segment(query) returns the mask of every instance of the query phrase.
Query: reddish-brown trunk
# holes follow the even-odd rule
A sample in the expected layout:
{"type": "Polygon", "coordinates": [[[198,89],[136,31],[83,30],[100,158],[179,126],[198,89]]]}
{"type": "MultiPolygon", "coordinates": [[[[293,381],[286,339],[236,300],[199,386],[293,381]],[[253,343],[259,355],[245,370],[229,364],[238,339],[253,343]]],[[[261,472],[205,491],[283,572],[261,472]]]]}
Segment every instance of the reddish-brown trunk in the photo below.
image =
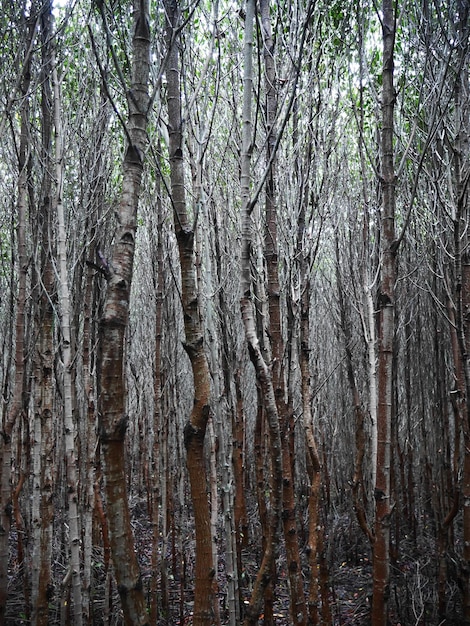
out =
{"type": "Polygon", "coordinates": [[[175,230],[177,239],[181,271],[181,297],[183,309],[185,337],[184,346],[190,361],[193,376],[194,400],[191,413],[184,430],[184,439],[195,523],[196,547],[193,624],[197,626],[205,626],[214,623],[215,607],[215,568],[213,562],[209,503],[207,496],[207,481],[204,445],[207,423],[209,417],[210,375],[205,351],[199,300],[199,292],[195,264],[194,245],[195,233],[192,229],[186,206],[180,83],[179,82],[178,31],[180,19],[180,8],[177,0],[165,0],[168,51],[166,72],[169,127],[170,176],[175,230]]]}
{"type": "Polygon", "coordinates": [[[97,479],[94,484],[94,491],[95,499],[94,508],[98,523],[101,530],[103,547],[104,561],[104,569],[106,575],[108,571],[110,564],[111,549],[109,539],[108,526],[99,484],[101,471],[97,471],[97,479]]]}
{"type": "Polygon", "coordinates": [[[110,543],[115,575],[126,626],[144,625],[149,623],[138,563],[133,540],[127,491],[127,475],[125,437],[128,419],[125,411],[124,364],[124,347],[125,333],[128,322],[130,289],[132,280],[138,204],[143,166],[142,160],[146,139],[150,37],[148,7],[147,0],[136,0],[134,10],[133,58],[132,63],[132,88],[129,92],[129,138],[132,143],[127,148],[123,164],[123,182],[118,214],[119,218],[110,263],[100,255],[101,269],[107,279],[107,293],[99,329],[100,347],[99,378],[99,424],[106,496],[106,509],[110,543]]]}
{"type": "Polygon", "coordinates": [[[310,482],[308,501],[308,512],[309,516],[307,548],[309,565],[308,592],[308,613],[309,623],[313,625],[332,623],[328,619],[328,600],[325,605],[324,588],[328,588],[328,571],[322,565],[323,539],[323,531],[320,516],[321,472],[321,463],[313,430],[311,407],[311,400],[312,392],[310,384],[309,359],[310,350],[309,346],[308,301],[308,291],[306,290],[302,299],[301,328],[301,346],[300,359],[302,394],[303,420],[307,453],[307,470],[310,482]],[[323,606],[320,619],[320,607],[323,599],[323,606]]]}
{"type": "MultiPolygon", "coordinates": [[[[258,390],[258,402],[254,438],[256,489],[259,519],[261,528],[261,542],[262,554],[264,555],[269,542],[269,520],[267,504],[267,494],[269,482],[266,477],[265,465],[267,456],[269,452],[268,438],[269,436],[265,419],[261,395],[258,390]]],[[[275,571],[273,571],[264,591],[264,619],[268,624],[273,622],[274,609],[273,602],[274,598],[273,593],[273,587],[275,575],[275,571]]]]}

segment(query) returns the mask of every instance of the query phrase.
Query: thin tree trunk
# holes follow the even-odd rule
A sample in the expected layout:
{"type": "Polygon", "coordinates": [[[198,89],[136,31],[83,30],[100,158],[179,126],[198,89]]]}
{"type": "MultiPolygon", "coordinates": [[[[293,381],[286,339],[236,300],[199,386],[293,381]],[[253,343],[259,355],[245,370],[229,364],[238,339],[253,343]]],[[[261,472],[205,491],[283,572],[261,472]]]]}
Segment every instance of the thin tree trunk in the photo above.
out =
{"type": "Polygon", "coordinates": [[[363,466],[366,448],[365,418],[357,386],[351,347],[352,339],[350,325],[347,312],[340,266],[338,238],[336,236],[336,281],[338,289],[338,296],[340,323],[345,342],[344,348],[346,356],[346,368],[348,381],[351,393],[355,418],[355,453],[354,474],[351,486],[352,490],[353,504],[359,526],[372,545],[373,543],[373,534],[368,524],[366,510],[364,504],[364,485],[363,466]]]}
{"type": "Polygon", "coordinates": [[[361,314],[363,332],[367,347],[367,363],[369,400],[370,446],[369,458],[369,470],[366,502],[370,502],[370,484],[374,489],[376,480],[377,444],[377,371],[375,306],[372,291],[375,281],[371,281],[371,271],[370,267],[371,253],[369,194],[367,183],[366,150],[366,142],[364,136],[365,115],[364,92],[366,88],[365,71],[365,53],[364,49],[365,13],[362,9],[360,3],[357,3],[356,17],[358,32],[359,75],[359,104],[357,113],[359,134],[358,139],[358,148],[360,161],[362,188],[363,214],[362,245],[363,268],[361,273],[364,293],[361,314]]]}
{"type": "Polygon", "coordinates": [[[84,565],[83,580],[83,593],[84,617],[87,624],[92,624],[93,620],[92,595],[92,587],[93,529],[95,494],[94,486],[95,478],[95,472],[94,468],[96,444],[96,415],[95,408],[94,371],[92,340],[93,335],[91,322],[93,314],[93,285],[94,279],[92,269],[88,267],[85,278],[85,286],[83,300],[84,313],[83,320],[83,351],[82,356],[84,397],[85,403],[82,418],[85,423],[83,429],[86,434],[87,442],[86,448],[85,470],[84,474],[86,487],[84,495],[83,528],[84,537],[83,558],[84,565]]]}
{"type": "Polygon", "coordinates": [[[311,256],[315,256],[315,251],[305,251],[305,213],[308,195],[306,190],[301,191],[297,236],[297,257],[299,281],[299,292],[292,306],[299,307],[300,334],[299,351],[302,409],[302,423],[305,435],[306,451],[306,465],[310,483],[308,495],[308,527],[307,552],[309,567],[307,604],[308,616],[308,623],[313,626],[321,624],[328,626],[332,621],[327,597],[320,612],[327,582],[328,572],[322,567],[323,533],[320,505],[321,487],[321,462],[314,431],[312,409],[312,379],[310,367],[311,342],[310,319],[311,282],[310,278],[311,256]]]}
{"type": "Polygon", "coordinates": [[[125,435],[128,421],[125,408],[126,398],[124,383],[124,351],[125,335],[129,314],[129,301],[133,267],[138,203],[142,177],[148,107],[148,91],[150,36],[148,6],[147,0],[136,0],[134,6],[134,22],[131,88],[129,92],[129,110],[128,143],[123,164],[123,177],[121,197],[118,209],[118,221],[111,261],[100,257],[101,268],[107,279],[107,290],[103,314],[100,321],[99,394],[100,441],[104,464],[107,516],[114,569],[126,626],[142,626],[149,623],[132,533],[126,483],[125,435]]]}
{"type": "Polygon", "coordinates": [[[215,599],[216,573],[213,561],[210,516],[210,509],[207,497],[207,481],[204,442],[209,415],[210,379],[208,364],[204,348],[203,332],[194,255],[195,232],[189,222],[185,193],[182,126],[181,97],[179,81],[178,42],[177,34],[180,14],[177,0],[165,0],[168,50],[166,75],[169,128],[170,177],[175,229],[178,244],[181,272],[181,294],[184,318],[185,340],[184,346],[191,364],[194,388],[194,401],[191,414],[184,431],[184,440],[186,451],[192,501],[195,519],[196,546],[195,591],[193,620],[194,626],[206,626],[215,622],[215,599]]]}
{"type": "MultiPolygon", "coordinates": [[[[442,491],[451,495],[452,505],[446,510],[441,506],[435,506],[435,511],[441,514],[438,520],[437,537],[438,567],[438,613],[440,619],[445,619],[447,606],[446,600],[448,575],[447,566],[450,530],[460,507],[460,493],[458,482],[460,447],[460,434],[465,424],[467,411],[465,401],[465,382],[458,337],[455,310],[449,299],[447,305],[451,348],[454,366],[455,388],[451,390],[450,395],[454,419],[453,430],[455,434],[454,451],[452,461],[450,463],[450,450],[448,451],[449,459],[447,471],[451,477],[450,479],[451,485],[443,485],[442,491]]],[[[445,381],[442,350],[436,330],[436,354],[437,374],[445,381]]],[[[441,390],[442,401],[438,402],[438,406],[445,407],[445,389],[441,390]]],[[[448,417],[443,416],[444,426],[449,431],[448,417]]],[[[439,388],[443,386],[441,382],[439,388]]]]}
{"type": "Polygon", "coordinates": [[[234,479],[235,483],[234,508],[235,527],[237,535],[237,553],[239,576],[241,573],[242,566],[241,557],[241,549],[248,546],[249,541],[248,532],[248,519],[245,490],[245,425],[242,394],[241,387],[241,379],[240,364],[238,362],[234,376],[235,396],[233,411],[232,426],[233,439],[234,443],[233,448],[234,479]]]}
{"type": "Polygon", "coordinates": [[[83,231],[90,233],[88,246],[82,251],[82,263],[77,268],[76,289],[83,290],[82,307],[75,312],[75,331],[79,328],[81,318],[83,325],[81,348],[83,384],[77,434],[80,445],[80,481],[86,485],[81,491],[81,505],[83,535],[83,584],[82,584],[84,620],[91,625],[93,621],[93,590],[94,581],[92,569],[93,553],[96,534],[95,527],[96,511],[95,470],[97,447],[96,416],[96,351],[95,347],[97,310],[97,279],[94,268],[87,260],[96,258],[96,246],[97,224],[105,193],[104,156],[104,140],[106,136],[110,107],[106,106],[104,95],[100,94],[101,113],[94,126],[94,138],[93,145],[85,165],[91,183],[84,195],[84,202],[91,204],[83,231]]]}
{"type": "MultiPolygon", "coordinates": [[[[37,556],[34,561],[32,575],[32,603],[33,609],[32,624],[46,626],[49,622],[49,608],[52,590],[51,569],[52,562],[53,506],[54,480],[53,476],[54,442],[53,431],[54,395],[53,308],[51,302],[54,278],[52,264],[49,252],[43,251],[41,262],[42,291],[39,295],[37,320],[38,326],[37,351],[34,366],[34,407],[33,479],[37,482],[39,499],[33,498],[33,530],[38,546],[33,546],[37,556]],[[34,517],[39,512],[39,518],[34,517]]],[[[45,199],[43,207],[43,216],[44,220],[43,237],[47,238],[49,226],[49,200],[45,199]]],[[[47,242],[42,247],[47,249],[47,242]]]]}
{"type": "MultiPolygon", "coordinates": [[[[224,523],[227,545],[226,553],[227,569],[227,600],[229,615],[229,623],[233,626],[240,623],[242,602],[240,592],[242,568],[241,548],[248,545],[248,533],[246,503],[244,484],[244,424],[243,403],[240,386],[240,353],[238,337],[229,321],[234,316],[228,305],[224,289],[219,288],[226,279],[223,270],[223,260],[228,258],[227,232],[219,227],[220,218],[214,204],[212,214],[214,230],[215,263],[218,287],[218,311],[220,319],[225,321],[220,326],[221,344],[219,348],[225,392],[217,391],[214,384],[214,394],[219,400],[223,414],[219,420],[219,448],[222,482],[222,498],[224,514],[224,523]],[[229,429],[224,428],[224,417],[229,420],[229,429]]],[[[213,368],[216,368],[217,355],[211,350],[213,368]]]]}
{"type": "Polygon", "coordinates": [[[166,522],[161,529],[159,505],[161,501],[162,518],[166,518],[166,464],[162,462],[164,453],[165,443],[163,422],[162,361],[162,331],[164,288],[163,253],[163,215],[160,188],[157,188],[157,211],[156,244],[152,245],[153,273],[156,312],[155,319],[155,359],[153,395],[154,399],[153,430],[153,444],[150,453],[150,462],[148,492],[149,504],[149,515],[152,526],[152,553],[151,560],[153,573],[150,590],[150,618],[152,624],[156,624],[159,614],[159,604],[161,604],[162,614],[166,617],[167,604],[164,600],[166,585],[166,577],[161,570],[161,603],[158,602],[158,572],[160,564],[164,568],[165,553],[160,560],[159,531],[163,530],[163,547],[166,547],[166,522]]]}
{"type": "Polygon", "coordinates": [[[25,313],[27,274],[28,266],[26,249],[27,194],[27,167],[29,144],[28,120],[29,116],[29,100],[27,96],[31,77],[30,73],[31,63],[30,47],[36,28],[35,4],[32,5],[25,44],[25,54],[21,85],[23,101],[20,114],[21,122],[18,169],[17,226],[17,253],[18,285],[16,309],[14,362],[15,360],[15,369],[12,399],[2,426],[0,454],[0,617],[0,625],[4,625],[8,593],[9,542],[13,509],[12,508],[11,480],[12,432],[23,408],[23,398],[25,363],[25,313]]]}
{"type": "Polygon", "coordinates": [[[383,16],[382,20],[383,34],[382,143],[381,151],[382,161],[382,253],[381,280],[379,298],[379,359],[378,366],[377,469],[375,489],[375,533],[373,557],[373,577],[372,626],[382,626],[387,622],[388,612],[390,565],[390,517],[392,512],[390,483],[391,473],[391,443],[393,400],[395,309],[396,257],[395,240],[395,183],[393,137],[393,120],[395,96],[394,83],[394,55],[395,21],[393,0],[383,0],[383,16]]]}
{"type": "Polygon", "coordinates": [[[283,497],[283,509],[282,516],[289,582],[291,622],[295,626],[306,623],[307,615],[303,586],[298,539],[293,476],[290,454],[290,435],[289,430],[290,420],[284,368],[286,363],[284,341],[282,336],[281,317],[281,299],[278,270],[279,261],[277,227],[277,214],[276,165],[274,153],[276,139],[275,124],[277,109],[277,100],[276,79],[274,63],[274,44],[271,25],[269,0],[260,0],[261,27],[265,68],[267,147],[266,157],[269,169],[266,179],[266,230],[264,254],[267,268],[269,315],[269,334],[272,352],[272,379],[282,435],[283,497]]]}
{"type": "Polygon", "coordinates": [[[252,298],[252,288],[251,269],[253,240],[252,231],[252,209],[250,195],[250,180],[252,137],[251,111],[253,79],[252,65],[253,59],[253,26],[255,10],[255,0],[248,0],[246,7],[245,27],[242,132],[241,190],[242,204],[242,241],[241,296],[240,305],[250,357],[255,369],[269,430],[270,461],[272,465],[271,482],[271,503],[265,549],[260,567],[257,575],[250,602],[246,609],[245,626],[253,626],[257,624],[262,608],[264,593],[271,579],[274,566],[282,504],[282,453],[278,414],[271,372],[262,354],[256,328],[255,314],[252,298]]]}
{"type": "MultiPolygon", "coordinates": [[[[312,400],[311,380],[309,360],[310,351],[309,344],[309,334],[308,313],[303,315],[301,330],[301,350],[300,357],[302,404],[302,417],[305,434],[307,453],[307,471],[309,476],[310,484],[308,499],[308,528],[307,551],[309,566],[308,591],[308,618],[310,624],[314,625],[330,623],[320,619],[320,574],[319,553],[320,549],[319,535],[322,531],[320,517],[321,463],[313,431],[311,404],[312,400]]],[[[323,617],[326,618],[326,614],[322,612],[323,617]]]]}
{"type": "MultiPolygon", "coordinates": [[[[259,521],[261,529],[261,545],[262,555],[264,555],[269,538],[270,532],[266,492],[270,493],[271,489],[267,490],[266,486],[269,482],[265,475],[270,473],[270,468],[266,468],[266,457],[269,457],[269,435],[261,393],[258,387],[257,392],[257,406],[254,436],[255,472],[256,488],[256,496],[259,521]]],[[[270,580],[268,581],[264,590],[264,623],[268,626],[272,626],[274,609],[273,604],[274,593],[273,589],[275,582],[275,566],[274,564],[270,574],[270,580]]]]}
{"type": "Polygon", "coordinates": [[[461,485],[462,493],[463,523],[463,563],[461,567],[463,591],[462,595],[464,620],[466,624],[470,624],[470,319],[469,315],[470,301],[470,256],[467,249],[469,240],[467,232],[469,216],[469,194],[470,160],[469,155],[470,133],[470,90],[468,66],[470,6],[468,2],[460,2],[458,8],[457,32],[459,53],[454,95],[455,111],[455,135],[453,155],[455,182],[455,200],[456,212],[454,224],[454,244],[456,285],[457,329],[465,387],[465,398],[462,427],[464,446],[463,472],[461,485]]]}
{"type": "MultiPolygon", "coordinates": [[[[367,345],[368,363],[369,410],[370,420],[370,432],[371,484],[375,487],[376,482],[377,450],[377,370],[376,341],[375,318],[375,310],[368,270],[365,271],[364,287],[365,311],[366,313],[363,327],[367,345]]],[[[369,503],[371,498],[368,498],[369,503]]]]}
{"type": "Polygon", "coordinates": [[[53,69],[55,138],[56,176],[56,195],[55,199],[58,222],[58,240],[57,251],[59,263],[59,282],[63,368],[63,384],[65,444],[68,504],[69,540],[71,576],[73,606],[73,617],[75,626],[81,626],[83,606],[81,589],[80,560],[81,528],[78,508],[77,477],[75,445],[75,437],[76,431],[73,414],[72,351],[72,343],[70,305],[70,297],[68,281],[65,216],[62,198],[63,168],[64,161],[60,90],[56,65],[53,69]]]}
{"type": "Polygon", "coordinates": [[[224,280],[222,273],[222,255],[220,241],[221,232],[218,227],[216,210],[212,215],[206,214],[207,224],[212,220],[214,225],[214,256],[209,256],[210,244],[207,236],[203,247],[206,252],[207,282],[210,290],[218,292],[218,303],[215,311],[211,302],[207,301],[207,329],[212,340],[210,344],[210,363],[211,371],[216,372],[218,363],[222,363],[221,373],[213,375],[213,395],[218,406],[214,410],[212,418],[216,420],[217,446],[219,459],[221,500],[224,521],[226,574],[227,580],[227,603],[229,626],[237,626],[240,622],[240,607],[239,574],[237,558],[237,548],[238,536],[236,522],[236,508],[235,504],[236,488],[234,443],[233,424],[236,410],[233,398],[233,370],[237,358],[231,355],[237,351],[233,336],[230,336],[230,312],[225,302],[224,291],[220,287],[224,280]],[[217,340],[216,311],[223,322],[220,326],[220,345],[217,340]]]}
{"type": "Polygon", "coordinates": [[[33,474],[37,489],[33,493],[33,531],[36,536],[32,547],[36,554],[33,558],[32,587],[32,623],[36,626],[46,626],[49,622],[49,610],[52,597],[52,550],[54,503],[54,472],[53,468],[55,442],[53,432],[54,400],[54,337],[53,308],[51,302],[53,295],[54,278],[49,244],[51,219],[51,209],[50,205],[51,191],[52,156],[50,152],[52,134],[51,51],[51,3],[45,3],[40,19],[40,27],[42,46],[41,97],[42,133],[42,156],[44,164],[44,178],[41,203],[43,207],[42,247],[44,251],[40,260],[42,276],[42,292],[39,296],[38,308],[39,330],[38,352],[35,365],[36,386],[35,391],[33,458],[33,474]]]}

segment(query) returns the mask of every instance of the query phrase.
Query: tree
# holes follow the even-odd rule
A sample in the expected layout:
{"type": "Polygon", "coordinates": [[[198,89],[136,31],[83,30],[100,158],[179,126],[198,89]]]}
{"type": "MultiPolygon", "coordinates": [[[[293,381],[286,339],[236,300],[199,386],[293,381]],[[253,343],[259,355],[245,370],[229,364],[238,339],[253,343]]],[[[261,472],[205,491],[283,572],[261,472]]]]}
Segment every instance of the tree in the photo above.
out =
{"type": "Polygon", "coordinates": [[[269,515],[263,557],[257,576],[250,603],[246,611],[245,626],[256,625],[260,614],[265,590],[270,581],[275,561],[282,504],[282,452],[278,410],[276,404],[272,375],[261,350],[256,326],[255,311],[252,300],[253,289],[251,273],[252,253],[254,245],[252,229],[252,213],[254,206],[250,189],[250,171],[252,144],[252,100],[253,26],[255,10],[255,1],[248,0],[246,7],[244,51],[244,80],[242,122],[241,171],[242,225],[241,292],[240,306],[250,358],[254,367],[259,386],[269,432],[269,450],[272,466],[270,486],[271,509],[269,515]]]}
{"type": "Polygon", "coordinates": [[[275,50],[270,17],[270,6],[268,1],[260,0],[260,6],[262,47],[265,67],[265,82],[266,158],[267,164],[265,213],[265,221],[266,225],[264,258],[266,266],[269,321],[267,332],[270,340],[272,356],[272,381],[282,436],[282,481],[283,505],[282,518],[289,576],[291,621],[294,625],[307,623],[307,615],[300,564],[300,554],[298,540],[295,495],[290,442],[292,438],[291,404],[288,399],[289,392],[286,388],[288,362],[281,321],[282,315],[282,306],[279,273],[279,245],[277,233],[278,211],[276,157],[276,126],[278,110],[275,64],[275,50]]]}
{"type": "Polygon", "coordinates": [[[466,232],[469,216],[468,206],[469,200],[468,190],[470,175],[468,152],[470,140],[469,104],[470,88],[468,71],[470,8],[468,2],[459,3],[456,18],[455,36],[458,42],[459,53],[457,57],[457,68],[455,73],[454,102],[455,120],[454,125],[453,148],[454,249],[455,259],[455,284],[456,328],[460,354],[460,371],[463,376],[460,380],[459,391],[462,396],[462,425],[464,448],[462,487],[463,525],[463,598],[463,612],[466,623],[470,623],[470,575],[469,571],[470,555],[470,374],[470,332],[468,314],[470,303],[470,259],[467,251],[468,239],[466,232]]]}
{"type": "Polygon", "coordinates": [[[124,353],[125,335],[129,313],[129,300],[132,279],[138,204],[140,191],[146,142],[146,128],[149,102],[148,89],[150,54],[149,6],[147,0],[138,0],[134,3],[132,52],[132,75],[128,93],[129,120],[126,127],[127,145],[123,163],[123,175],[121,197],[117,211],[118,223],[111,259],[107,260],[98,253],[100,268],[108,282],[103,313],[100,321],[99,374],[99,419],[100,444],[103,456],[106,493],[107,516],[109,525],[110,543],[116,579],[124,614],[125,623],[129,625],[148,624],[141,578],[133,543],[126,483],[125,435],[129,418],[125,411],[124,353]]]}
{"type": "Polygon", "coordinates": [[[173,623],[274,623],[278,615],[292,623],[360,622],[372,616],[374,623],[457,620],[468,605],[468,303],[468,2],[370,5],[363,2],[248,2],[245,8],[226,1],[181,3],[171,0],[151,7],[140,1],[131,17],[128,3],[82,1],[78,3],[5,3],[0,18],[0,284],[2,456],[0,575],[5,622],[22,614],[33,623],[107,622],[152,623],[162,620],[173,623]],[[376,385],[376,356],[379,360],[379,390],[376,385]]]}
{"type": "Polygon", "coordinates": [[[74,394],[72,376],[72,364],[71,303],[68,277],[65,222],[63,202],[63,163],[64,159],[63,146],[63,136],[61,118],[61,100],[58,73],[52,54],[51,65],[54,93],[55,156],[56,187],[55,202],[54,202],[58,220],[58,250],[60,293],[60,306],[63,362],[63,379],[64,421],[67,475],[68,509],[70,552],[70,567],[65,579],[71,579],[72,583],[74,614],[74,623],[78,626],[82,625],[82,614],[83,606],[80,570],[80,541],[81,529],[78,502],[76,460],[75,441],[76,431],[73,415],[73,406],[74,394]]]}
{"type": "MultiPolygon", "coordinates": [[[[35,218],[43,225],[37,242],[41,254],[37,255],[35,273],[43,287],[37,287],[36,315],[39,338],[34,367],[35,384],[34,389],[34,442],[32,451],[34,482],[35,486],[32,507],[32,517],[34,533],[34,564],[31,583],[32,587],[32,622],[40,626],[49,623],[49,603],[53,588],[52,575],[53,499],[54,481],[52,464],[54,396],[53,358],[54,350],[53,326],[54,312],[52,303],[54,299],[54,280],[52,251],[47,249],[49,241],[48,233],[53,221],[53,183],[51,174],[53,170],[52,138],[53,128],[52,69],[52,47],[51,42],[52,20],[52,8],[50,3],[45,3],[40,11],[39,18],[40,40],[42,45],[41,74],[41,152],[44,169],[41,174],[43,181],[38,214],[35,218]]],[[[81,612],[81,600],[76,608],[81,612]]]]}
{"type": "Polygon", "coordinates": [[[383,58],[382,85],[381,175],[382,195],[382,251],[381,278],[379,295],[378,366],[378,419],[377,474],[374,494],[375,500],[375,530],[373,564],[373,578],[372,623],[376,626],[387,621],[390,575],[389,569],[390,519],[392,511],[390,483],[391,457],[391,437],[393,413],[393,370],[395,321],[396,245],[395,236],[395,190],[394,151],[393,146],[395,89],[394,88],[394,63],[395,17],[393,2],[384,0],[382,8],[383,58]]]}
{"type": "Polygon", "coordinates": [[[209,504],[207,498],[207,480],[205,468],[204,442],[209,415],[210,379],[207,358],[205,353],[197,279],[194,261],[195,227],[198,216],[197,209],[194,216],[194,227],[191,223],[186,205],[185,193],[181,101],[179,81],[178,38],[180,11],[177,1],[166,1],[168,58],[166,71],[167,81],[167,96],[169,120],[169,147],[171,190],[175,229],[178,245],[181,270],[181,295],[184,318],[185,339],[184,346],[189,358],[193,375],[194,399],[191,415],[185,426],[184,437],[195,521],[196,541],[196,558],[194,623],[199,626],[214,623],[214,586],[216,573],[213,561],[209,504]]]}
{"type": "Polygon", "coordinates": [[[22,10],[21,15],[22,28],[20,30],[25,38],[23,44],[23,70],[20,74],[20,90],[22,101],[20,112],[20,137],[16,152],[18,162],[17,220],[17,247],[16,262],[18,270],[18,278],[15,333],[15,369],[13,395],[7,415],[3,417],[0,466],[1,476],[0,491],[0,623],[4,624],[8,594],[8,572],[10,531],[13,512],[12,501],[11,469],[12,455],[12,434],[15,423],[19,420],[24,409],[25,341],[25,314],[28,264],[27,260],[26,231],[28,196],[28,134],[30,110],[27,95],[31,81],[31,47],[36,33],[37,19],[35,4],[28,19],[22,10]]]}

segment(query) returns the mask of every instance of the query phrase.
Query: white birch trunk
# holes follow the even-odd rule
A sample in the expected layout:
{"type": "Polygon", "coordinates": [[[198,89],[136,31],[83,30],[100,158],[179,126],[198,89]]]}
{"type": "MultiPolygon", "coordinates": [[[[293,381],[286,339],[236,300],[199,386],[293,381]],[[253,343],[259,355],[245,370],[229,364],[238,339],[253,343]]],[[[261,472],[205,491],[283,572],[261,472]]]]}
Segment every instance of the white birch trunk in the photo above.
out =
{"type": "MultiPolygon", "coordinates": [[[[39,410],[34,412],[33,421],[32,464],[33,483],[31,509],[32,531],[32,568],[31,577],[32,621],[33,626],[37,623],[37,602],[39,591],[39,586],[41,563],[41,530],[42,524],[40,508],[42,490],[41,489],[41,443],[42,439],[41,416],[39,410]]],[[[32,393],[39,395],[36,385],[32,393]]]]}
{"type": "MultiPolygon", "coordinates": [[[[213,441],[217,433],[218,439],[218,450],[221,485],[221,493],[225,538],[225,554],[227,585],[227,601],[229,616],[229,626],[236,626],[240,621],[238,595],[238,574],[236,552],[236,531],[234,521],[233,467],[231,461],[233,454],[231,431],[227,434],[227,429],[223,427],[227,417],[227,407],[221,389],[219,374],[213,375],[213,392],[215,408],[213,419],[215,420],[215,433],[212,419],[209,423],[209,433],[211,441],[211,452],[214,448],[213,441]]],[[[208,342],[210,350],[209,357],[212,371],[217,373],[217,364],[221,362],[218,357],[219,352],[216,339],[217,335],[212,302],[208,298],[206,318],[208,332],[212,340],[208,342]]],[[[206,275],[210,292],[214,290],[212,266],[213,259],[209,256],[209,242],[207,237],[204,243],[206,275]]],[[[212,530],[214,543],[216,535],[217,509],[214,505],[217,501],[217,488],[212,496],[212,530]]],[[[216,454],[211,460],[211,485],[216,487],[217,476],[216,471],[216,454]]],[[[217,564],[217,552],[216,545],[213,554],[214,563],[217,564]]],[[[205,221],[209,224],[209,217],[205,211],[205,221]]],[[[203,232],[207,236],[207,228],[203,232]]]]}
{"type": "Polygon", "coordinates": [[[61,111],[60,88],[58,80],[57,69],[54,63],[53,72],[55,139],[56,175],[56,196],[55,200],[58,220],[58,246],[60,310],[63,365],[64,407],[64,417],[66,464],[68,501],[69,542],[74,626],[82,626],[82,597],[80,567],[80,521],[78,507],[76,456],[75,451],[75,425],[73,417],[73,390],[71,369],[72,365],[72,358],[70,312],[70,299],[67,268],[66,233],[64,211],[62,199],[63,167],[64,154],[62,145],[63,139],[61,120],[61,111]]]}
{"type": "Polygon", "coordinates": [[[375,319],[375,311],[371,287],[367,284],[365,288],[366,310],[367,314],[365,331],[366,335],[368,358],[369,403],[370,425],[370,444],[371,466],[371,483],[374,487],[376,483],[377,461],[377,367],[376,344],[375,319]]]}

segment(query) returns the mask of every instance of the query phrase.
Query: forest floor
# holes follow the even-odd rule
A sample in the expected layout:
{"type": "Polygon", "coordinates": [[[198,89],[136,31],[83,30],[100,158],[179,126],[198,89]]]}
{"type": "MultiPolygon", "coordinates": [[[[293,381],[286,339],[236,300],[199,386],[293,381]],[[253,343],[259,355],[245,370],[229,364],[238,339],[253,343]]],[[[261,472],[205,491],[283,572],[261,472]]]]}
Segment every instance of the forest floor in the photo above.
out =
{"type": "MultiPolygon", "coordinates": [[[[422,537],[415,548],[405,538],[400,546],[401,559],[393,562],[391,571],[390,626],[460,626],[460,596],[456,582],[449,578],[447,585],[448,618],[444,621],[438,619],[436,613],[437,605],[435,547],[430,538],[422,537]]],[[[329,542],[335,547],[327,555],[329,566],[329,604],[333,626],[367,626],[369,619],[371,591],[372,567],[366,543],[347,517],[337,519],[333,527],[335,537],[329,542]]],[[[160,617],[156,626],[190,626],[192,622],[192,581],[194,541],[189,528],[178,534],[178,542],[167,544],[168,613],[167,618],[160,617]]],[[[117,592],[110,571],[105,572],[102,548],[96,548],[93,555],[93,626],[122,626],[122,619],[117,592]]],[[[16,545],[12,543],[12,553],[6,626],[25,626],[31,622],[24,598],[30,583],[31,562],[26,569],[20,567],[16,559],[16,545]]],[[[149,590],[152,577],[151,550],[151,527],[145,511],[134,511],[133,528],[145,589],[149,590]]],[[[49,625],[72,624],[68,609],[70,604],[60,585],[66,568],[66,555],[59,555],[54,564],[54,590],[51,594],[49,625]]],[[[278,558],[278,575],[274,597],[274,623],[278,626],[290,626],[288,586],[282,551],[278,558]]],[[[244,552],[244,586],[242,591],[245,602],[249,601],[250,590],[257,571],[259,556],[248,549],[244,552]]],[[[225,563],[222,555],[218,562],[219,597],[221,624],[228,624],[225,587],[225,563]]],[[[260,618],[260,626],[265,626],[264,619],[260,618]]],[[[13,543],[16,536],[12,533],[13,543]]]]}

